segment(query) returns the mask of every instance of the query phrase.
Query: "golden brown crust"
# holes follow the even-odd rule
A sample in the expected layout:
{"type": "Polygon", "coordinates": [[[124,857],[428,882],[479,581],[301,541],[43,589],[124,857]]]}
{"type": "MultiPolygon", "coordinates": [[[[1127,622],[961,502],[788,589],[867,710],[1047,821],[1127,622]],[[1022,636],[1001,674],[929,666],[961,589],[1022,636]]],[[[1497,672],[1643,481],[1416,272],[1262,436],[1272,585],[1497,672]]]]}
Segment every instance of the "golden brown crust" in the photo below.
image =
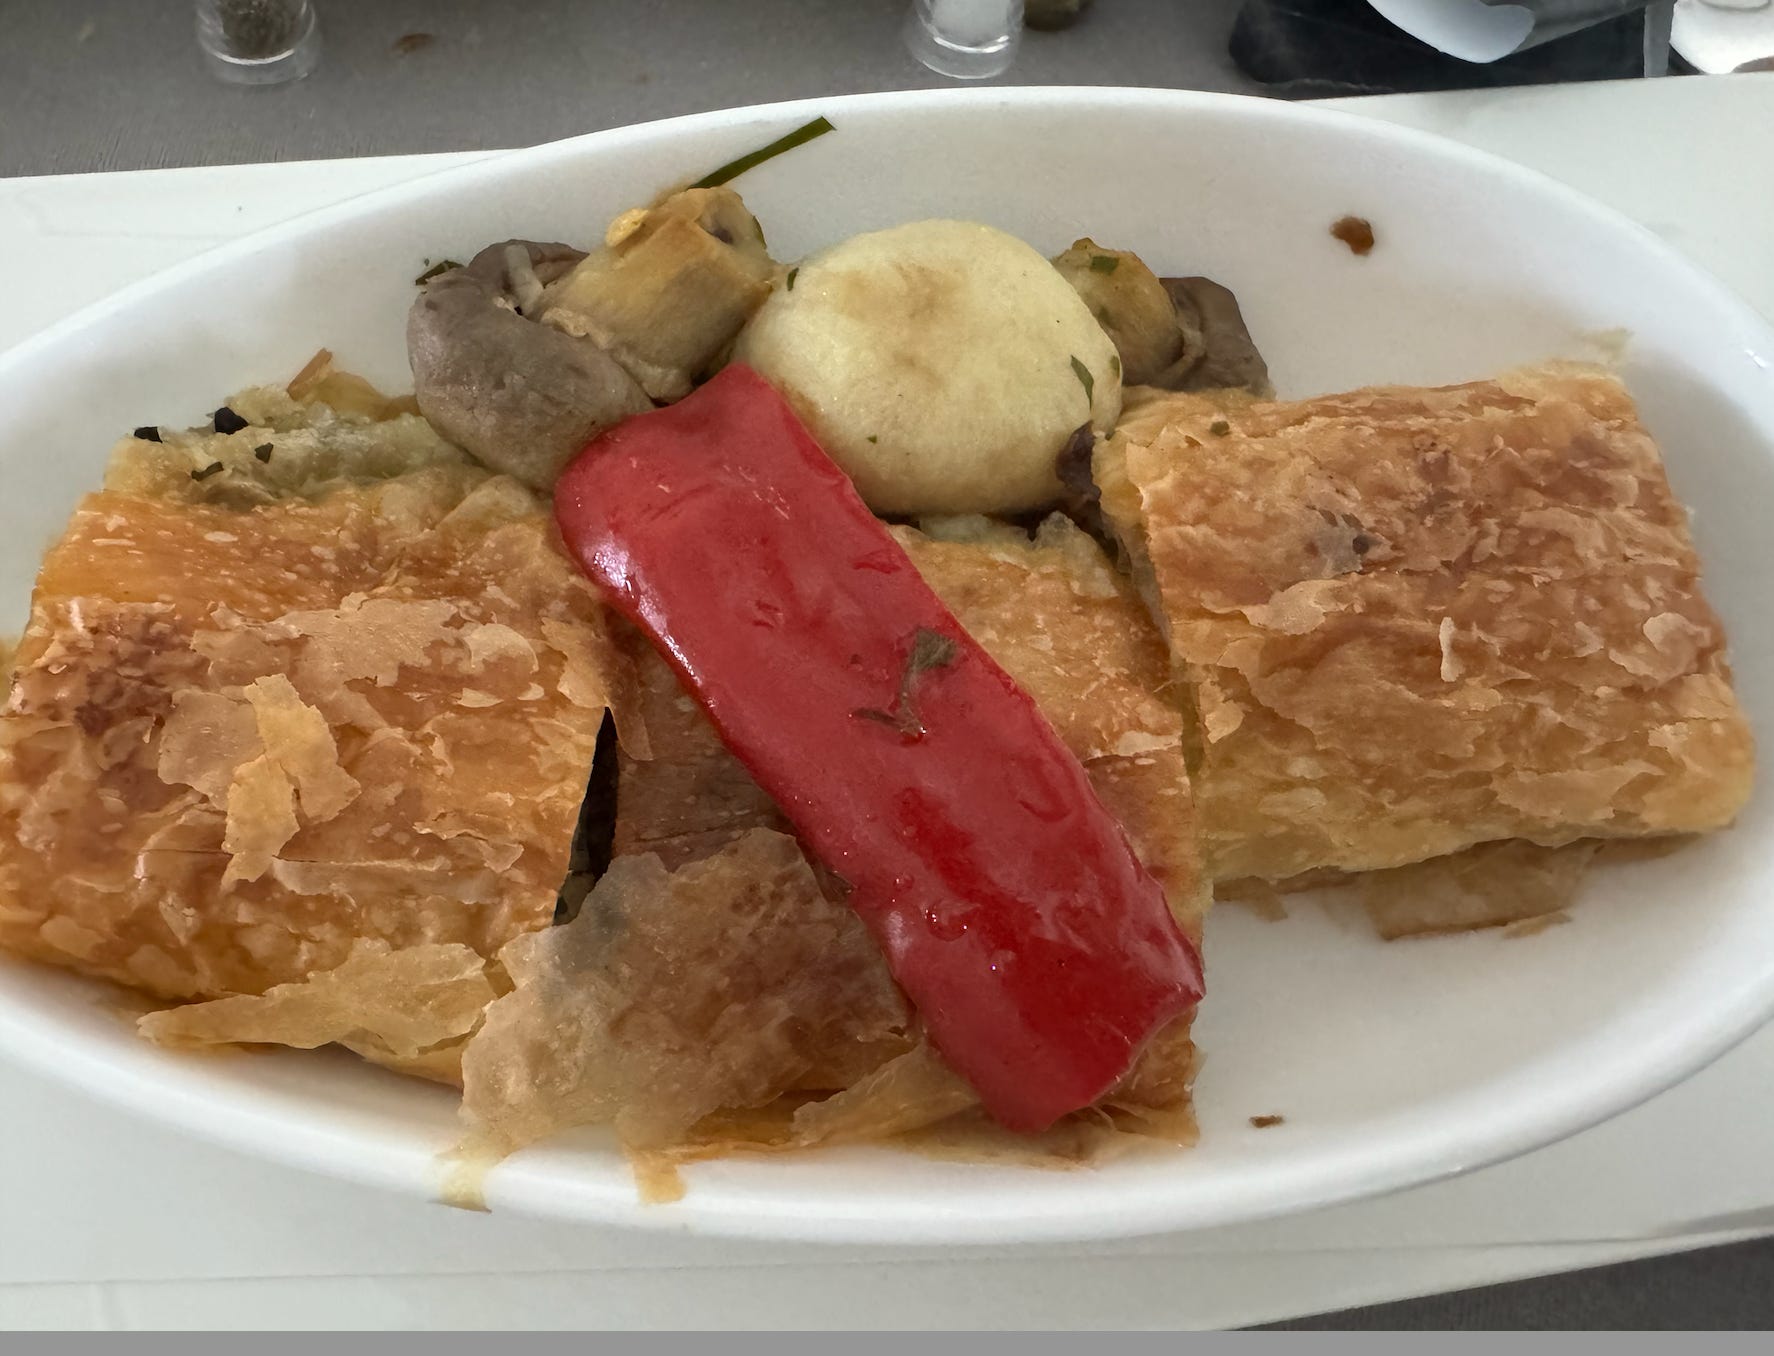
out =
{"type": "Polygon", "coordinates": [[[513,936],[550,922],[606,697],[587,658],[607,649],[596,599],[550,540],[548,516],[527,493],[486,477],[464,499],[464,478],[419,474],[338,489],[312,504],[293,499],[238,510],[108,493],[88,497],[44,562],[0,735],[0,946],[176,998],[253,993],[343,964],[360,938],[402,947],[457,942],[489,956],[513,936]]]}
{"type": "Polygon", "coordinates": [[[1149,621],[1094,542],[1063,517],[1046,521],[1034,540],[997,534],[979,542],[939,540],[905,527],[892,529],[920,573],[969,633],[1018,681],[1079,759],[1132,756],[1176,744],[1182,721],[1166,690],[1169,682],[1166,654],[1149,621]]]}
{"type": "Polygon", "coordinates": [[[1730,685],[1721,626],[1700,592],[1698,562],[1656,449],[1620,382],[1603,371],[1560,365],[1445,389],[1375,388],[1295,403],[1230,403],[1205,395],[1145,402],[1098,454],[1106,514],[1135,555],[1149,558],[1174,656],[1194,684],[1202,755],[1197,787],[1206,856],[1213,875],[1279,880],[1318,868],[1388,868],[1502,837],[1556,845],[1579,837],[1699,831],[1728,824],[1749,793],[1752,741],[1730,685]]]}

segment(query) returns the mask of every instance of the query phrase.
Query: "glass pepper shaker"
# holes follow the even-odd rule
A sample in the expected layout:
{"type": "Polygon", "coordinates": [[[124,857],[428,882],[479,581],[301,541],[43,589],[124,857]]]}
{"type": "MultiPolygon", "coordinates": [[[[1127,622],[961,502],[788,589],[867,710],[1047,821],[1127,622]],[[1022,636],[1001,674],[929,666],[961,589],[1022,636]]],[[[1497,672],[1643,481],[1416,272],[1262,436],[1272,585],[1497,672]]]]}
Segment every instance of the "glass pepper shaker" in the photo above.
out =
{"type": "Polygon", "coordinates": [[[906,45],[922,64],[941,74],[960,79],[983,79],[1002,74],[1013,62],[1023,32],[1024,0],[912,0],[904,31],[906,45]]]}
{"type": "Polygon", "coordinates": [[[211,71],[224,82],[242,85],[271,85],[299,79],[312,71],[320,54],[320,32],[311,0],[196,0],[196,24],[199,43],[211,71]]]}

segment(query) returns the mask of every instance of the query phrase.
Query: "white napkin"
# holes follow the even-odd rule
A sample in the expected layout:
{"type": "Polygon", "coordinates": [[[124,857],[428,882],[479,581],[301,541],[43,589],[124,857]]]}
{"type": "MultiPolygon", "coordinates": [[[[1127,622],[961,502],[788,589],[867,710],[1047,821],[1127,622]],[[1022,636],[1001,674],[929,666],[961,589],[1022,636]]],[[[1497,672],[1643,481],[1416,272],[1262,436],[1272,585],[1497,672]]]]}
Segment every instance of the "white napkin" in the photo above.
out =
{"type": "Polygon", "coordinates": [[[1470,62],[1486,63],[1603,21],[1648,7],[1655,0],[1370,0],[1370,4],[1392,23],[1440,51],[1470,62]]]}

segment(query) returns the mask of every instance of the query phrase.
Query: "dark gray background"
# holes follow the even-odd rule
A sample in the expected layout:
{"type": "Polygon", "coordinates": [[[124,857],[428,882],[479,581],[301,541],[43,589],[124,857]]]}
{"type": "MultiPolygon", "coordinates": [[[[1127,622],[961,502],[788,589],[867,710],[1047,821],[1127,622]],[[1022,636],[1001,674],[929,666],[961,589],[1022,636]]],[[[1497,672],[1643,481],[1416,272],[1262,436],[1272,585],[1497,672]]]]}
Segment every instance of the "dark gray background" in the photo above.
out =
{"type": "MultiPolygon", "coordinates": [[[[807,96],[949,84],[917,63],[900,43],[900,26],[911,0],[318,0],[325,50],[319,69],[299,85],[267,90],[226,88],[205,73],[196,47],[191,5],[180,0],[0,0],[0,174],[11,175],[511,147],[677,114],[807,96]],[[394,43],[409,33],[431,33],[431,44],[401,56],[394,43]]],[[[1100,0],[1077,28],[1058,34],[1029,33],[1009,78],[1021,83],[1152,85],[1257,92],[1228,59],[1224,45],[1240,0],[1100,0]]]]}
{"type": "MultiPolygon", "coordinates": [[[[0,175],[44,174],[519,146],[675,114],[796,97],[946,84],[907,56],[898,35],[906,0],[319,0],[326,49],[318,70],[301,84],[262,91],[225,87],[206,74],[195,45],[191,5],[181,0],[0,0],[0,175]],[[432,40],[403,55],[394,44],[414,32],[432,40]]],[[[1766,1328],[1774,1326],[1774,1246],[1770,1241],[1334,1315],[1287,1326],[1383,1328],[1766,1328]]],[[[1100,0],[1079,26],[1057,35],[1030,33],[1009,79],[1019,83],[1116,84],[1259,92],[1230,62],[1224,48],[1240,0],[1100,0]]]]}

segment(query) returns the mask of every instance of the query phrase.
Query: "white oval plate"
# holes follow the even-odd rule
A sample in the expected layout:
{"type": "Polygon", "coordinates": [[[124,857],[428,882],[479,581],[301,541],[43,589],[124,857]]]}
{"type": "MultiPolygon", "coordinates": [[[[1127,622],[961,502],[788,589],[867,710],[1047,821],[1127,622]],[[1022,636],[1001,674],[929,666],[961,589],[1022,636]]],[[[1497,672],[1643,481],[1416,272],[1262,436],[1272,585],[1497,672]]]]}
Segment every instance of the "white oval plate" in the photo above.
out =
{"type": "MultiPolygon", "coordinates": [[[[1202,272],[1235,287],[1284,396],[1374,383],[1462,380],[1549,356],[1584,356],[1598,331],[1631,330],[1624,370],[1696,522],[1710,593],[1733,631],[1739,685],[1758,725],[1774,700],[1774,650],[1760,594],[1774,574],[1773,334],[1745,307],[1639,227],[1528,171],[1417,133],[1281,103],[1159,91],[985,89],[863,96],[710,114],[594,135],[449,171],[295,221],[131,289],[0,357],[0,460],[7,477],[0,578],[10,616],[22,617],[38,553],[100,471],[114,436],[140,423],[190,424],[233,388],[291,374],[320,344],[389,387],[406,383],[402,325],[420,264],[511,235],[590,241],[618,211],[826,112],[838,131],[748,174],[740,184],[784,259],[858,231],[931,215],[989,220],[1054,253],[1081,235],[1137,250],[1161,272],[1202,272]],[[1379,246],[1358,259],[1327,232],[1345,212],[1371,218],[1379,246]]],[[[1774,908],[1769,796],[1759,794],[1737,828],[1668,858],[1598,873],[1570,925],[1517,941],[1493,933],[1386,945],[1312,907],[1278,925],[1226,907],[1208,925],[1210,992],[1197,1029],[1207,1060],[1197,1089],[1202,1141],[1192,1152],[1147,1152],[1075,1172],[954,1164],[865,1149],[697,1165],[681,1204],[641,1207],[622,1159],[594,1134],[521,1154],[489,1179],[494,1209],[756,1237],[912,1243],[1097,1237],[1232,1223],[1395,1189],[1521,1153],[1612,1115],[1695,1071],[1754,1029],[1774,1008],[1774,908]],[[1285,1123],[1259,1132],[1248,1118],[1272,1113],[1285,1123]]],[[[327,1053],[179,1057],[150,1048],[69,975],[11,963],[0,967],[0,1050],[90,1091],[228,1145],[327,1173],[431,1196],[456,1133],[452,1095],[327,1053]]]]}

